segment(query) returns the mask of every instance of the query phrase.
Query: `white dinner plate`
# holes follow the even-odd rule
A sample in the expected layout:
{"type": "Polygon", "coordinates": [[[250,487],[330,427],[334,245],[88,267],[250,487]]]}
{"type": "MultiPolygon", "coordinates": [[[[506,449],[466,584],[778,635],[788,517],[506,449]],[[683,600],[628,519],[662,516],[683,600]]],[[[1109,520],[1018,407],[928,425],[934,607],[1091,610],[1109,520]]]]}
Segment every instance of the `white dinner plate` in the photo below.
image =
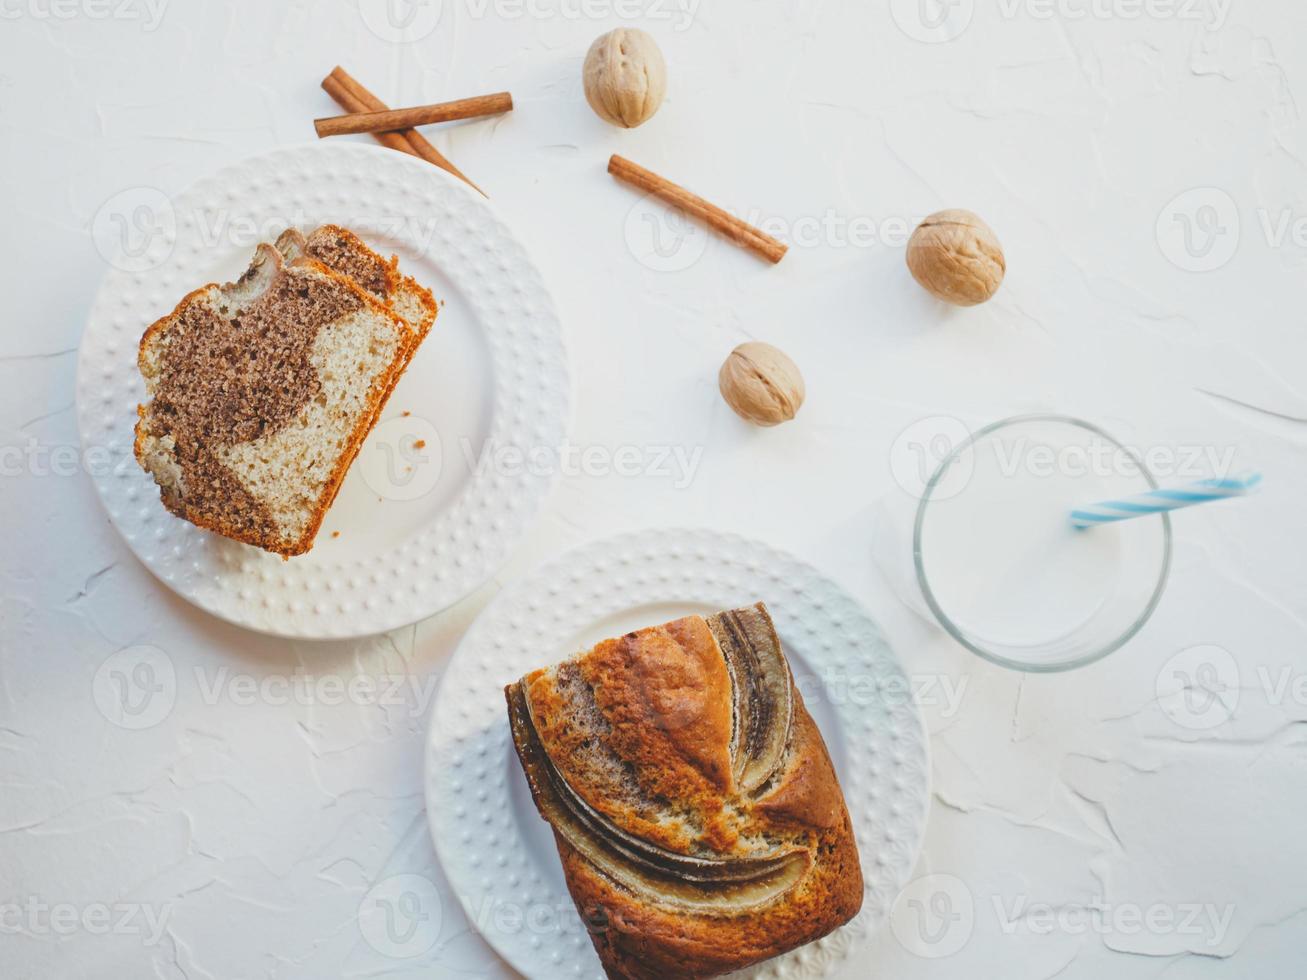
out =
{"type": "Polygon", "coordinates": [[[562,332],[553,303],[530,257],[483,197],[444,172],[412,156],[368,145],[326,142],[280,149],[227,167],[171,200],[150,188],[136,188],[106,205],[96,219],[97,244],[114,267],[99,289],[81,346],[77,382],[78,416],[87,466],[113,522],[143,564],[180,595],[224,619],[264,632],[304,638],[355,637],[396,628],[437,613],[477,589],[505,560],[548,494],[557,468],[547,463],[567,434],[570,394],[562,332]],[[142,332],[193,288],[238,277],[260,241],[272,241],[288,225],[307,231],[324,223],[346,224],[434,292],[441,312],[347,476],[310,553],[288,561],[198,529],[164,510],[156,486],[132,456],[133,429],[145,389],[135,363],[142,332]]]}
{"type": "Polygon", "coordinates": [[[603,977],[597,956],[569,898],[551,832],[536,810],[512,746],[503,688],[531,670],[557,662],[605,638],[689,614],[707,614],[763,600],[773,616],[797,683],[833,757],[853,822],[867,888],[860,916],[828,937],[748,971],[752,977],[811,978],[824,976],[884,919],[914,866],[929,809],[929,771],[924,724],[910,695],[905,671],[877,625],[853,598],[810,566],[759,543],[709,531],[655,530],[593,543],[550,564],[501,592],[469,630],[447,668],[434,706],[426,760],[426,801],[431,830],[443,868],[469,918],[501,956],[531,980],[603,977]]]}

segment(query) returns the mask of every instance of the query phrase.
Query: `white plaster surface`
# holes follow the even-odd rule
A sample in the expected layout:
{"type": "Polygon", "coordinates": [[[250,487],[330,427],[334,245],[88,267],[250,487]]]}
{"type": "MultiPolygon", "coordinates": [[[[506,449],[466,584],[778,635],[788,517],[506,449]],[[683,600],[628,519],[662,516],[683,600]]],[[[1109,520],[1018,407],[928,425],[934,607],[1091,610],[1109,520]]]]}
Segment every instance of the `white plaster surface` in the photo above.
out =
{"type": "Polygon", "coordinates": [[[434,0],[415,9],[413,43],[397,43],[379,2],[0,0],[0,294],[0,532],[0,978],[512,977],[471,927],[435,861],[420,796],[427,700],[461,634],[501,585],[560,549],[615,531],[662,524],[703,525],[764,539],[811,561],[849,587],[882,622],[919,685],[932,736],[934,803],[918,876],[893,923],[839,970],[840,977],[1283,978],[1307,972],[1307,564],[1301,487],[1307,479],[1307,338],[1302,327],[1307,263],[1307,9],[1292,0],[957,0],[953,3],[689,0],[434,0]],[[535,254],[563,314],[576,381],[575,445],[700,453],[692,478],[567,473],[539,525],[493,583],[442,616],[373,640],[327,645],[276,641],[217,622],[160,588],[117,538],[77,460],[72,378],[85,312],[106,265],[90,230],[121,193],[146,186],[170,195],[227,161],[312,137],[311,118],[336,111],[317,83],[338,62],[396,106],[511,89],[513,115],[432,132],[433,141],[484,187],[535,254]],[[1142,447],[1227,452],[1268,477],[1259,498],[1179,515],[1172,584],[1153,622],[1119,654],[1075,675],[1024,678],[978,661],[906,609],[875,567],[871,539],[880,499],[901,493],[908,442],[946,416],[975,425],[1029,409],[1079,413],[1142,447]],[[938,306],[905,273],[902,229],[939,207],[972,207],[994,225],[1006,246],[1010,275],[992,304],[965,312],[938,306]],[[645,206],[603,172],[610,152],[625,154],[776,230],[795,245],[778,267],[674,224],[663,225],[665,255],[650,255],[645,206]],[[670,64],[669,100],[645,128],[619,133],[595,119],[581,95],[580,60],[598,32],[635,23],[655,33],[670,64]],[[809,399],[795,424],[751,431],[719,401],[715,370],[732,346],[750,337],[777,343],[804,369],[809,399]],[[399,875],[419,876],[426,943],[389,945],[373,914],[399,875]],[[153,676],[146,713],[111,722],[114,691],[153,676]],[[405,679],[398,696],[341,695],[331,684],[357,677],[405,679]],[[1162,697],[1178,675],[1218,689],[1219,699],[1162,697]],[[298,675],[316,679],[305,698],[281,685],[298,675]]]}

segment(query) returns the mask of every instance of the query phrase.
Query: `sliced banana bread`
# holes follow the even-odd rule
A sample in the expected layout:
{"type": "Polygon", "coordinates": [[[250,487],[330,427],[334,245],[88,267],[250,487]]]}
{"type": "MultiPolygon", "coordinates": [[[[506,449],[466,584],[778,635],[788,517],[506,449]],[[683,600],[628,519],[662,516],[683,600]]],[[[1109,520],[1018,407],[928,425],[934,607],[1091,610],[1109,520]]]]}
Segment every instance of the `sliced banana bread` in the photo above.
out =
{"type": "Polygon", "coordinates": [[[163,504],[175,515],[225,536],[290,557],[309,550],[325,514],[380,409],[425,333],[358,281],[306,253],[289,262],[278,248],[261,244],[250,267],[236,283],[205,286],[187,295],[173,312],[153,324],[142,338],[138,361],[149,399],[139,410],[135,444],[136,457],[159,485],[163,504]]]}

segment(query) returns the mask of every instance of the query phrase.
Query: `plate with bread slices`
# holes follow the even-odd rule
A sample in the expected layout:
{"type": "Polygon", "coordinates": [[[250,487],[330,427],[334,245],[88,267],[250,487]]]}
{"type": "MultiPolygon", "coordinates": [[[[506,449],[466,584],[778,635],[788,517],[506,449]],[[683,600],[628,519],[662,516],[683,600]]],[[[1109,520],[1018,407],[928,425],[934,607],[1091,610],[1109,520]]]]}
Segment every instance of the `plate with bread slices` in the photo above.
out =
{"type": "Polygon", "coordinates": [[[878,626],[852,596],[810,566],[758,542],[704,530],[655,530],[586,545],[500,592],[469,630],[446,670],[434,705],[426,761],[426,799],[430,828],[443,869],[473,925],[506,961],[531,980],[669,980],[723,976],[814,978],[828,975],[882,924],[916,863],[930,805],[928,741],[905,671],[878,626]]]}
{"type": "Polygon", "coordinates": [[[124,238],[93,304],[78,363],[78,419],[91,474],[112,521],[145,566],[179,594],[224,619],[264,632],[302,638],[344,638],[398,628],[439,612],[475,590],[505,561],[548,495],[553,475],[548,468],[500,465],[558,449],[570,422],[570,387],[562,331],[550,294],[525,249],[481,195],[423,160],[372,146],[334,143],[287,147],[231,165],[170,200],[156,193],[131,216],[148,234],[124,238]]]}

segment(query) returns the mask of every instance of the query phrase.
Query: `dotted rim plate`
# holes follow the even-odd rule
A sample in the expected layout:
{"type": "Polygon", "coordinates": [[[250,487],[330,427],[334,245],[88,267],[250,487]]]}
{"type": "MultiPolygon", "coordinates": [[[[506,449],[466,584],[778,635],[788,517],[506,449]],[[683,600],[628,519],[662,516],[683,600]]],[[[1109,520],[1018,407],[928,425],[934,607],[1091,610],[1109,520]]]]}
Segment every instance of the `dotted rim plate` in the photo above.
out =
{"type": "Polygon", "coordinates": [[[827,937],[739,975],[785,980],[824,977],[884,920],[915,865],[929,810],[928,743],[923,721],[910,696],[907,675],[880,629],[854,598],[811,566],[758,542],[705,530],[650,530],[593,543],[548,564],[500,593],[468,631],[445,672],[433,711],[426,758],[426,799],[429,824],[443,869],[467,914],[493,948],[516,969],[534,980],[604,977],[598,959],[568,896],[549,831],[535,810],[511,744],[503,688],[531,670],[566,658],[619,620],[634,629],[632,620],[648,613],[650,626],[680,614],[735,607],[762,599],[772,613],[801,689],[834,758],[858,842],[866,887],[860,916],[827,937]]]}
{"type": "MultiPolygon", "coordinates": [[[[137,406],[145,394],[135,361],[140,337],[153,318],[168,311],[186,292],[214,279],[214,231],[234,213],[258,233],[251,241],[269,240],[290,223],[303,228],[334,220],[367,230],[347,217],[363,215],[383,226],[406,268],[406,253],[419,255],[453,285],[484,339],[491,377],[486,445],[528,452],[562,445],[570,423],[570,386],[562,331],[553,302],[527,252],[482,197],[438,168],[401,153],[361,144],[319,143],[281,149],[226,167],[171,200],[145,187],[159,230],[137,256],[118,252],[94,302],[79,354],[77,381],[78,418],[85,455],[93,449],[110,463],[90,474],[113,523],[140,561],[177,594],[225,620],[267,633],[305,639],[348,638],[392,630],[436,614],[473,592],[505,561],[549,495],[556,473],[530,466],[512,474],[480,467],[395,546],[363,537],[363,554],[330,557],[320,547],[291,561],[204,532],[164,510],[153,479],[136,464],[131,449],[137,406]]],[[[346,529],[366,537],[373,524],[346,529]]]]}

